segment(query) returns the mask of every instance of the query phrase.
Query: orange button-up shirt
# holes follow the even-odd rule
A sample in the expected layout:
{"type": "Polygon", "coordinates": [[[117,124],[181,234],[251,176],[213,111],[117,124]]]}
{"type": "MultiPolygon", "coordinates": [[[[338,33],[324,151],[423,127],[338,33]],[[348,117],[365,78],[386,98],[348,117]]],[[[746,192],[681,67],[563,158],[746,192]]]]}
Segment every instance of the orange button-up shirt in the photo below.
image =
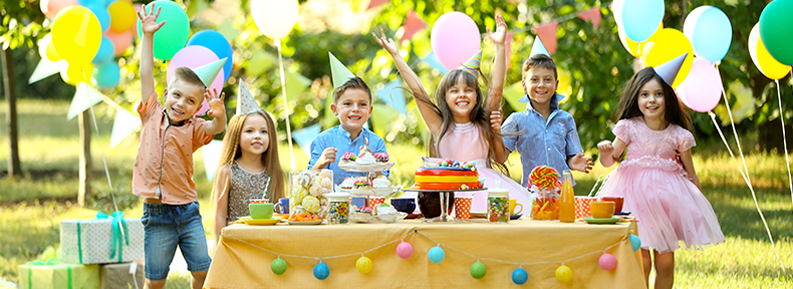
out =
{"type": "Polygon", "coordinates": [[[133,194],[143,198],[157,198],[166,204],[177,205],[186,204],[197,200],[197,193],[195,184],[192,179],[194,168],[192,155],[197,149],[211,141],[215,135],[206,135],[205,128],[207,124],[205,120],[193,117],[188,119],[181,125],[171,125],[168,120],[164,108],[158,101],[158,96],[155,92],[146,102],[139,105],[137,110],[141,117],[143,125],[140,138],[140,144],[133,171],[133,194]]]}

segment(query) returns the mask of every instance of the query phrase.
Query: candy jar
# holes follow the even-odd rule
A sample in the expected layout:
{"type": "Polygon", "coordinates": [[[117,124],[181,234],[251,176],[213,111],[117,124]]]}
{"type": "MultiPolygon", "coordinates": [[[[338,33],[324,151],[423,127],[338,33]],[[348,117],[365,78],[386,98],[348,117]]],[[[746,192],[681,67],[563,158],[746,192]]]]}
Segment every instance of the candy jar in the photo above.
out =
{"type": "Polygon", "coordinates": [[[532,170],[529,178],[532,185],[530,189],[533,199],[531,217],[534,220],[559,220],[559,208],[560,198],[559,189],[560,185],[558,172],[554,169],[547,166],[538,166],[532,170]]]}
{"type": "Polygon", "coordinates": [[[329,201],[329,224],[347,224],[350,219],[350,193],[331,193],[326,195],[326,196],[329,201]]]}
{"type": "Polygon", "coordinates": [[[495,188],[490,188],[488,191],[488,218],[489,222],[494,223],[508,223],[510,218],[509,206],[509,190],[500,187],[502,181],[498,180],[495,183],[495,188]]]}

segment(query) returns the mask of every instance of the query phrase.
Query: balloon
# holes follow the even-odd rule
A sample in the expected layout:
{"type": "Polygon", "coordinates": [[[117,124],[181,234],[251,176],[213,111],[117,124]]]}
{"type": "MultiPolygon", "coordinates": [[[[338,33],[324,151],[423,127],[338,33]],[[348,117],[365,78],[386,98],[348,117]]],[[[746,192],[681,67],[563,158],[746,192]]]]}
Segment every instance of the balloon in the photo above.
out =
{"type": "Polygon", "coordinates": [[[365,274],[367,274],[372,270],[373,266],[372,260],[367,257],[363,256],[356,260],[356,267],[359,272],[365,274]]]}
{"type": "Polygon", "coordinates": [[[555,273],[556,277],[558,281],[564,283],[569,282],[572,278],[573,274],[571,269],[567,266],[563,265],[559,267],[558,267],[555,273]]]}
{"type": "Polygon", "coordinates": [[[706,59],[712,63],[720,62],[726,55],[730,47],[732,39],[732,29],[730,20],[725,13],[716,7],[706,5],[695,8],[686,18],[683,27],[684,35],[690,40],[695,55],[706,59]]]}
{"type": "Polygon", "coordinates": [[[93,78],[97,87],[109,89],[110,88],[114,88],[118,86],[120,79],[120,69],[117,62],[111,61],[97,67],[97,68],[93,73],[93,78]]]}
{"type": "MultiPolygon", "coordinates": [[[[641,57],[641,53],[643,45],[643,43],[639,43],[628,38],[625,34],[624,30],[620,27],[618,27],[618,32],[619,38],[624,48],[633,56],[638,58],[641,57]]],[[[660,24],[656,31],[663,29],[663,23],[660,24]]]]}
{"type": "Polygon", "coordinates": [[[470,266],[470,273],[473,278],[479,279],[483,278],[486,274],[486,266],[482,263],[478,261],[470,266]]]}
{"type": "Polygon", "coordinates": [[[704,58],[695,58],[692,65],[689,75],[677,88],[677,94],[686,106],[698,112],[707,112],[715,108],[719,101],[722,93],[723,85],[718,69],[714,65],[704,58]]]}
{"type": "Polygon", "coordinates": [[[466,14],[459,12],[449,12],[440,16],[434,24],[431,33],[431,42],[432,50],[437,58],[444,67],[450,71],[459,67],[480,50],[480,44],[481,40],[479,30],[475,22],[466,14]]]}
{"type": "Polygon", "coordinates": [[[114,56],[118,56],[122,55],[131,44],[132,45],[134,32],[131,30],[126,31],[121,33],[117,33],[111,30],[104,33],[105,36],[113,43],[114,51],[114,56]]]}
{"type": "Polygon", "coordinates": [[[61,58],[58,54],[53,45],[52,41],[52,37],[51,33],[46,35],[38,42],[39,47],[39,54],[42,58],[47,59],[54,62],[55,61],[61,60],[61,58]]]}
{"type": "Polygon", "coordinates": [[[396,252],[399,257],[403,259],[407,259],[408,258],[412,255],[413,251],[412,245],[410,243],[402,241],[396,248],[396,252]]]}
{"type": "Polygon", "coordinates": [[[517,285],[522,285],[526,283],[528,278],[528,274],[527,273],[524,269],[520,268],[513,270],[512,277],[512,281],[517,285]]]}
{"type": "MultiPolygon", "coordinates": [[[[154,57],[158,59],[165,60],[171,59],[178,51],[184,47],[189,35],[190,30],[189,21],[186,13],[179,5],[174,2],[162,0],[151,2],[145,9],[151,9],[149,5],[154,5],[155,13],[159,7],[163,7],[156,22],[167,21],[167,24],[163,25],[154,35],[153,42],[153,47],[154,57]]],[[[142,33],[140,26],[140,20],[136,20],[138,37],[140,37],[142,33]]]]}
{"type": "Polygon", "coordinates": [[[44,15],[50,19],[54,19],[55,17],[63,8],[74,5],[78,5],[76,0],[40,0],[40,8],[44,15]]]}
{"type": "Polygon", "coordinates": [[[599,264],[601,268],[608,271],[614,269],[616,266],[617,262],[616,258],[612,255],[608,253],[604,253],[599,259],[599,264]]]}
{"type": "Polygon", "coordinates": [[[263,34],[274,39],[280,39],[287,36],[297,21],[298,13],[298,0],[251,0],[251,14],[256,25],[263,34]]]}
{"type": "Polygon", "coordinates": [[[615,20],[618,26],[624,30],[626,36],[630,39],[637,42],[642,42],[648,39],[654,34],[658,27],[662,22],[665,11],[664,0],[615,0],[612,4],[615,20]]]}
{"type": "MultiPolygon", "coordinates": [[[[186,46],[177,53],[173,57],[168,65],[166,79],[166,80],[169,85],[177,67],[186,67],[194,69],[206,64],[216,61],[219,59],[212,51],[205,47],[201,46],[186,46]]],[[[217,91],[222,91],[224,80],[222,76],[224,72],[222,68],[220,72],[213,82],[209,89],[217,89],[217,91]]],[[[201,115],[209,109],[208,103],[205,99],[200,109],[196,113],[196,115],[201,115]]]]}
{"type": "Polygon", "coordinates": [[[771,56],[782,64],[789,65],[793,65],[793,39],[791,36],[791,30],[793,30],[793,17],[791,17],[791,11],[793,11],[793,0],[774,0],[765,7],[760,16],[759,23],[760,36],[763,40],[763,42],[771,56]]]}
{"type": "Polygon", "coordinates": [[[690,43],[683,33],[678,30],[671,28],[664,28],[659,31],[650,38],[644,46],[641,59],[644,66],[658,66],[687,52],[689,53],[684,62],[672,86],[673,88],[678,86],[686,77],[689,73],[693,60],[693,51],[690,43]]]}
{"type": "Polygon", "coordinates": [[[641,241],[639,237],[635,235],[630,235],[629,238],[632,248],[634,252],[639,250],[641,247],[641,241]]]}
{"type": "Polygon", "coordinates": [[[315,277],[319,280],[324,280],[330,275],[329,268],[326,264],[320,262],[320,263],[315,266],[313,270],[313,273],[315,277]]]}
{"type": "Polygon", "coordinates": [[[52,26],[53,44],[59,55],[64,59],[71,64],[85,65],[91,62],[98,51],[102,38],[102,31],[98,20],[87,8],[80,6],[71,6],[64,9],[55,17],[55,21],[52,26]]]}
{"type": "Polygon", "coordinates": [[[92,61],[92,64],[99,66],[103,64],[108,62],[112,62],[114,55],[115,49],[111,40],[107,37],[103,37],[98,51],[95,57],[92,61]]]}
{"type": "Polygon", "coordinates": [[[437,264],[443,261],[445,257],[445,253],[442,248],[436,246],[436,247],[431,248],[428,253],[428,257],[430,261],[436,264],[437,264]]]}
{"type": "Polygon", "coordinates": [[[134,25],[137,19],[135,10],[131,2],[123,1],[117,1],[108,7],[108,11],[111,17],[110,29],[116,33],[120,33],[131,29],[134,25]]]}
{"type": "Polygon", "coordinates": [[[63,80],[68,84],[76,86],[79,83],[87,81],[91,76],[94,67],[90,64],[81,65],[69,63],[69,65],[65,66],[61,69],[60,74],[63,80]]]}
{"type": "Polygon", "coordinates": [[[229,77],[232,69],[233,61],[233,50],[231,44],[223,35],[216,31],[212,30],[202,30],[192,35],[187,42],[186,46],[196,45],[205,47],[211,50],[219,59],[228,58],[223,67],[224,73],[224,83],[229,77]]]}
{"type": "Polygon", "coordinates": [[[276,258],[271,264],[271,269],[273,273],[277,275],[281,275],[285,273],[287,269],[287,264],[285,260],[281,258],[276,258]]]}
{"type": "Polygon", "coordinates": [[[759,24],[756,24],[752,29],[749,36],[748,44],[750,56],[760,72],[764,74],[767,78],[778,80],[786,76],[791,71],[791,67],[780,63],[773,58],[768,52],[760,36],[759,28],[759,24]]]}
{"type": "Polygon", "coordinates": [[[92,3],[86,6],[96,16],[99,21],[102,31],[107,31],[110,27],[111,18],[107,8],[105,7],[103,3],[92,3]]]}

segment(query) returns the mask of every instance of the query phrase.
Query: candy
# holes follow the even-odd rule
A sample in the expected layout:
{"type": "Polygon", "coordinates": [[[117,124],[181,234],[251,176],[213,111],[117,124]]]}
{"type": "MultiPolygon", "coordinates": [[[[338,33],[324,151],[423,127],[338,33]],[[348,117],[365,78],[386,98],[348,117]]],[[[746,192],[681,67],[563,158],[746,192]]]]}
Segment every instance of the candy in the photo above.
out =
{"type": "Polygon", "coordinates": [[[546,166],[539,166],[534,168],[531,172],[529,178],[532,184],[541,189],[551,189],[559,186],[559,176],[558,172],[554,169],[550,167],[546,166]]]}
{"type": "Polygon", "coordinates": [[[305,197],[304,197],[301,203],[305,210],[311,213],[315,213],[319,211],[320,207],[320,202],[316,197],[312,196],[307,196],[305,197]]]}

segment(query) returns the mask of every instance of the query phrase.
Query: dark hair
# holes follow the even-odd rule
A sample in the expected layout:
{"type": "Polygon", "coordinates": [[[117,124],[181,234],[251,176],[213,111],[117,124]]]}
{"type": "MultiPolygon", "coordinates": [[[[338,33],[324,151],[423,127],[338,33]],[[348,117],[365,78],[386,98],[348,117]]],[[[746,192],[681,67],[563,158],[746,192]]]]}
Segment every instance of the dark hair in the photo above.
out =
{"type": "Polygon", "coordinates": [[[655,71],[652,67],[646,67],[635,74],[628,83],[620,99],[616,113],[618,120],[627,119],[643,115],[639,108],[638,103],[639,94],[642,87],[651,80],[656,80],[661,86],[664,94],[665,110],[665,120],[691,131],[691,121],[684,107],[680,102],[673,88],[662,79],[655,71]]]}
{"type": "Polygon", "coordinates": [[[339,87],[334,89],[333,94],[333,99],[334,103],[338,101],[342,94],[348,89],[354,88],[361,89],[365,91],[369,97],[370,103],[372,99],[370,89],[366,83],[359,77],[354,77],[345,82],[344,84],[339,87]]]}
{"type": "Polygon", "coordinates": [[[547,55],[543,54],[535,54],[525,61],[522,67],[522,78],[526,78],[526,73],[531,69],[537,67],[553,70],[554,78],[558,78],[557,71],[557,67],[553,59],[547,55]]]}
{"type": "MultiPolygon", "coordinates": [[[[182,80],[189,84],[195,85],[200,87],[205,90],[207,87],[197,74],[191,69],[187,67],[178,67],[175,72],[173,78],[171,82],[172,83],[178,80],[182,80]]],[[[201,95],[203,98],[203,93],[201,95]]]]}

